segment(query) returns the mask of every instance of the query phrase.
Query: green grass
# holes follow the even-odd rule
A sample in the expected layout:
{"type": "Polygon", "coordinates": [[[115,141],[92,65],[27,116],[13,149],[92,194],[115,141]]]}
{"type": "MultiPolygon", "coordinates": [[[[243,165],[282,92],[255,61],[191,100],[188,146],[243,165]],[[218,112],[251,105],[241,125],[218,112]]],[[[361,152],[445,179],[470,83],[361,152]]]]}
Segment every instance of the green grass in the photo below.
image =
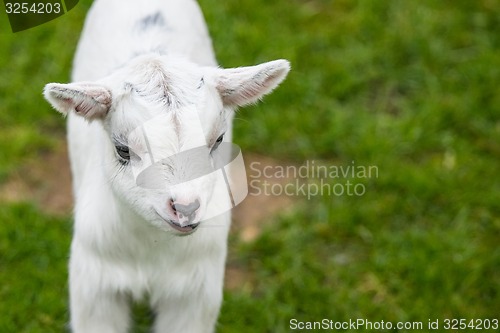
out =
{"type": "MultiPolygon", "coordinates": [[[[365,196],[318,196],[308,200],[300,198],[294,210],[273,218],[257,241],[248,244],[232,239],[229,263],[245,268],[253,278],[239,290],[226,292],[218,332],[287,332],[289,319],[316,320],[327,318],[338,321],[360,318],[376,321],[423,321],[450,318],[497,318],[500,305],[500,177],[500,118],[499,114],[500,50],[500,8],[495,1],[407,1],[247,0],[221,3],[214,0],[200,0],[213,40],[218,59],[224,67],[248,65],[278,58],[290,59],[293,69],[284,84],[261,104],[240,111],[235,122],[235,140],[244,151],[264,154],[296,164],[313,159],[327,165],[376,165],[379,170],[379,178],[351,180],[367,187],[365,196]]],[[[42,100],[41,91],[46,82],[68,80],[71,60],[89,1],[84,1],[68,14],[43,26],[16,34],[0,33],[0,182],[29,159],[36,159],[64,136],[64,121],[42,100]]],[[[0,255],[0,332],[61,332],[67,320],[66,265],[70,232],[69,217],[63,220],[46,215],[31,204],[0,204],[0,255]]],[[[138,307],[136,332],[146,332],[148,312],[138,307]]],[[[5,22],[0,22],[2,31],[8,29],[5,22]]]]}
{"type": "Polygon", "coordinates": [[[61,332],[67,320],[66,296],[67,284],[66,264],[69,250],[69,236],[71,228],[66,219],[59,219],[43,215],[39,210],[28,204],[1,204],[0,209],[0,220],[2,224],[0,231],[0,300],[0,331],[5,332],[33,333],[38,332],[61,332]]]}

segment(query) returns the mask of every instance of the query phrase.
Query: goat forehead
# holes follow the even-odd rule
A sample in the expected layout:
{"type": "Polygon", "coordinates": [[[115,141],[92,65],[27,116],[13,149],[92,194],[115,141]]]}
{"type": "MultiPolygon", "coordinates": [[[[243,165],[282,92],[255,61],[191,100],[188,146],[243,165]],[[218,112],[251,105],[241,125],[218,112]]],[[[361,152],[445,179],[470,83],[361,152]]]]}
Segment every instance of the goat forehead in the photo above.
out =
{"type": "MultiPolygon", "coordinates": [[[[203,75],[195,73],[190,67],[180,69],[176,66],[169,66],[159,59],[150,59],[146,61],[141,61],[132,66],[133,71],[126,74],[122,79],[122,92],[115,95],[121,96],[116,101],[112,132],[120,132],[115,136],[126,137],[130,133],[147,132],[151,137],[151,141],[162,145],[167,140],[172,144],[175,140],[179,146],[186,145],[191,146],[195,144],[206,145],[219,129],[223,127],[224,119],[222,102],[213,88],[199,83],[203,81],[203,75]],[[140,132],[134,130],[141,128],[140,132]]],[[[126,140],[133,142],[138,140],[126,140]]]]}
{"type": "Polygon", "coordinates": [[[145,110],[135,109],[133,113],[128,110],[121,110],[113,123],[112,131],[115,142],[129,145],[133,149],[143,150],[148,145],[157,149],[166,149],[171,151],[188,149],[200,146],[206,146],[213,142],[213,136],[222,130],[225,125],[224,118],[220,117],[220,113],[213,112],[208,115],[195,105],[190,105],[183,107],[174,109],[152,110],[153,109],[145,110]]]}

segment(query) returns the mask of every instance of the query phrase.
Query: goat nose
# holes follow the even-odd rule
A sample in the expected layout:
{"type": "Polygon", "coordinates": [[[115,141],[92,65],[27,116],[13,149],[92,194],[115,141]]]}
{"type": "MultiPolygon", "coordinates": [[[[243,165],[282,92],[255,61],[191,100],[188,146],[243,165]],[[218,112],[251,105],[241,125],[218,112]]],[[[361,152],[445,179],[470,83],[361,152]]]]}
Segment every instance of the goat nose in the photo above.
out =
{"type": "Polygon", "coordinates": [[[180,203],[176,201],[170,200],[170,204],[176,216],[180,219],[187,219],[191,222],[192,218],[193,219],[196,212],[200,206],[200,202],[197,198],[196,200],[186,205],[180,203]]]}

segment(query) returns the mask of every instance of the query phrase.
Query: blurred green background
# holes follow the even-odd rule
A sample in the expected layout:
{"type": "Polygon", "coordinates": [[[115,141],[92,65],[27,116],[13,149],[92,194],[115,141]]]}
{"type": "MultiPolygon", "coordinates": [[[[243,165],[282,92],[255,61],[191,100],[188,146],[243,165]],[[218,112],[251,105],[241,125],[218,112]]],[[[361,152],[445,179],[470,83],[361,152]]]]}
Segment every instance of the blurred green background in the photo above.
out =
{"type": "MultiPolygon", "coordinates": [[[[497,0],[450,1],[250,0],[230,1],[200,0],[220,64],[224,67],[250,65],[278,58],[289,58],[294,68],[282,86],[263,103],[240,111],[235,122],[235,140],[244,151],[272,157],[286,164],[300,164],[309,159],[328,165],[377,165],[379,178],[353,180],[367,187],[364,196],[317,196],[310,199],[298,198],[291,209],[268,217],[262,234],[250,243],[231,237],[229,264],[244,268],[245,284],[226,291],[217,332],[288,332],[290,318],[305,321],[327,319],[338,321],[360,318],[376,321],[423,321],[450,318],[499,318],[500,300],[500,122],[500,4],[497,0]]],[[[61,145],[65,136],[64,122],[41,97],[45,82],[68,82],[74,51],[90,1],[86,0],[58,20],[12,35],[5,14],[0,14],[0,187],[21,170],[30,173],[61,145]]],[[[68,320],[66,268],[71,231],[71,214],[48,214],[35,200],[0,201],[0,332],[62,332],[68,320]]],[[[146,332],[150,317],[144,306],[136,306],[134,332],[146,332]]]]}

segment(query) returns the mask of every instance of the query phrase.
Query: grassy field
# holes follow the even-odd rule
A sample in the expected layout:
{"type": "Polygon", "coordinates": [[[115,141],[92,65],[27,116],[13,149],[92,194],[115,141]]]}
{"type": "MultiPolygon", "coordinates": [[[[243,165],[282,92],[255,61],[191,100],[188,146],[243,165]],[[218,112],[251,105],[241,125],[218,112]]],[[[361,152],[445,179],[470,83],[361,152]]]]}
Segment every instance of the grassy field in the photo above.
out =
{"type": "MultiPolygon", "coordinates": [[[[231,238],[229,263],[244,268],[249,277],[241,287],[226,292],[217,332],[290,332],[289,320],[316,321],[326,318],[336,321],[363,318],[372,321],[401,321],[424,322],[439,319],[442,328],[444,318],[500,319],[500,176],[500,56],[500,4],[495,0],[453,1],[246,0],[230,2],[200,0],[213,40],[219,63],[225,67],[248,65],[278,58],[290,59],[293,69],[285,83],[261,104],[242,110],[236,118],[235,140],[244,150],[280,159],[284,164],[299,165],[311,161],[328,166],[377,166],[378,177],[324,178],[328,186],[349,181],[364,187],[364,195],[318,195],[308,199],[299,195],[293,209],[270,217],[260,237],[250,243],[231,238]]],[[[4,14],[0,14],[0,184],[5,183],[13,173],[27,163],[44,163],[43,156],[64,139],[64,121],[44,102],[40,92],[46,82],[68,81],[74,50],[90,1],[83,1],[69,14],[37,28],[11,34],[4,14]]],[[[68,319],[66,268],[71,229],[70,216],[48,215],[34,202],[0,202],[0,332],[63,332],[68,319]]],[[[135,332],[146,332],[147,314],[139,306],[135,332]]]]}

